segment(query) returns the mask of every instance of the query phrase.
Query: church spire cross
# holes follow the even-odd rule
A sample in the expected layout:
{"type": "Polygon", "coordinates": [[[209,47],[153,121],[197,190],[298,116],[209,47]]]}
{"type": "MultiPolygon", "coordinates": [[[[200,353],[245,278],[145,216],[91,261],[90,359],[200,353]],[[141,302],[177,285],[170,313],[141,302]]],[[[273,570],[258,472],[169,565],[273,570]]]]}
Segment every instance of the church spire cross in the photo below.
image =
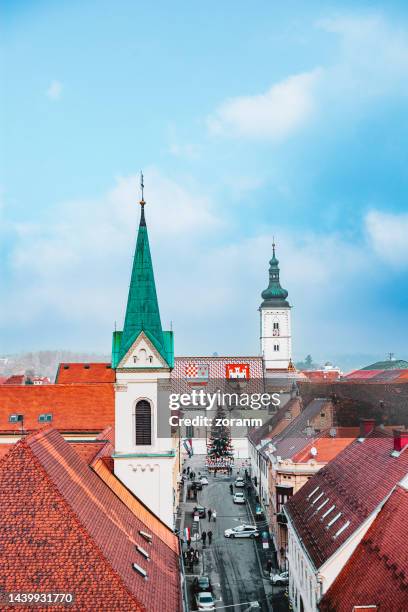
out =
{"type": "Polygon", "coordinates": [[[143,172],[141,172],[140,175],[140,180],[141,198],[140,202],[141,208],[140,226],[145,226],[146,224],[144,212],[144,208],[146,203],[144,199],[144,179],[143,172]]]}
{"type": "Polygon", "coordinates": [[[142,206],[142,208],[145,204],[144,197],[144,176],[142,171],[141,170],[140,176],[140,180],[141,198],[140,203],[142,206]]]}

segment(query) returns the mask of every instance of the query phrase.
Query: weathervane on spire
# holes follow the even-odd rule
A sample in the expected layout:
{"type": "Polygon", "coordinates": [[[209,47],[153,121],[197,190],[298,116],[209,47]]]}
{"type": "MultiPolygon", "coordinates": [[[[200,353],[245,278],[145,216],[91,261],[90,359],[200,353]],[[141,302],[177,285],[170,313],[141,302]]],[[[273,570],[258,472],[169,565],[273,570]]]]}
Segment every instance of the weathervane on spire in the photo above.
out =
{"type": "Polygon", "coordinates": [[[273,241],[272,245],[273,249],[273,255],[275,258],[275,238],[273,235],[273,241]]]}
{"type": "Polygon", "coordinates": [[[141,199],[140,203],[143,208],[145,204],[144,197],[144,178],[143,173],[141,170],[140,177],[140,181],[141,195],[141,199]]]}

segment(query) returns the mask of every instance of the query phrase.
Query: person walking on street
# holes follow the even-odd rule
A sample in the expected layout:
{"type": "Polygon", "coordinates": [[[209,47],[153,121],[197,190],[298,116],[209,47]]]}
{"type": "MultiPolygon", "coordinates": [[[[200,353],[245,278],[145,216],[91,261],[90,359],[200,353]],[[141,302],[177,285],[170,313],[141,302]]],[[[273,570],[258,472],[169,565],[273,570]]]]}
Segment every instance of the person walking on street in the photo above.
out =
{"type": "Polygon", "coordinates": [[[211,530],[208,533],[208,540],[210,546],[212,542],[212,538],[213,534],[211,530]]]}
{"type": "Polygon", "coordinates": [[[232,482],[229,486],[231,495],[233,494],[233,485],[232,482]]]}
{"type": "Polygon", "coordinates": [[[205,531],[203,531],[201,537],[203,545],[205,546],[206,543],[206,539],[207,535],[205,531]]]}
{"type": "Polygon", "coordinates": [[[212,513],[212,516],[215,523],[216,521],[216,515],[217,517],[216,509],[214,509],[212,513]]]}
{"type": "Polygon", "coordinates": [[[208,517],[208,521],[211,522],[212,511],[210,507],[207,512],[208,517]]]}
{"type": "Polygon", "coordinates": [[[267,561],[266,567],[268,575],[270,574],[273,566],[272,562],[269,558],[267,561]]]}

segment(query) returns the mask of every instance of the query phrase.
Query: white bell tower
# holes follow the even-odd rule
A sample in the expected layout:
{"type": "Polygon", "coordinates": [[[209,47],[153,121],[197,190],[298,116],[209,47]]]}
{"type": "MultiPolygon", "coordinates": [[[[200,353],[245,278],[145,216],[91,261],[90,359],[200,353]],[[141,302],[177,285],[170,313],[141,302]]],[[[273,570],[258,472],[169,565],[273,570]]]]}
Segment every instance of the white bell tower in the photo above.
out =
{"type": "Polygon", "coordinates": [[[262,292],[263,301],[260,307],[260,337],[261,351],[264,361],[264,367],[266,376],[274,371],[292,371],[293,367],[291,359],[292,355],[291,328],[291,307],[287,300],[288,292],[281,287],[279,275],[279,262],[275,254],[275,243],[273,243],[273,255],[270,261],[269,274],[269,287],[262,292]]]}
{"type": "Polygon", "coordinates": [[[169,428],[159,427],[169,418],[168,406],[160,402],[160,389],[163,382],[169,384],[171,370],[174,365],[173,332],[162,329],[144,211],[143,186],[142,182],[141,216],[134,258],[123,331],[115,331],[113,335],[112,364],[116,371],[115,398],[115,452],[113,456],[115,475],[157,515],[171,528],[174,523],[174,508],[176,500],[178,467],[176,441],[172,436],[169,428]]]}

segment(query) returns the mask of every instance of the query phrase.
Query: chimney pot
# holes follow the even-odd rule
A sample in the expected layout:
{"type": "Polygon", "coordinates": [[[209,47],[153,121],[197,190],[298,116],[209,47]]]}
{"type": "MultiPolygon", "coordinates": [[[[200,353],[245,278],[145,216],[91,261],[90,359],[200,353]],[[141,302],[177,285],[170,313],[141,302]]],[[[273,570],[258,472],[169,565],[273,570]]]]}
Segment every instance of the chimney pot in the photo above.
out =
{"type": "Polygon", "coordinates": [[[371,433],[374,429],[376,424],[375,419],[371,418],[360,419],[360,433],[361,437],[365,437],[371,433]]]}
{"type": "Polygon", "coordinates": [[[404,429],[405,430],[400,430],[395,429],[393,430],[394,446],[394,451],[399,452],[401,452],[404,448],[404,447],[408,445],[408,430],[404,429]]]}

